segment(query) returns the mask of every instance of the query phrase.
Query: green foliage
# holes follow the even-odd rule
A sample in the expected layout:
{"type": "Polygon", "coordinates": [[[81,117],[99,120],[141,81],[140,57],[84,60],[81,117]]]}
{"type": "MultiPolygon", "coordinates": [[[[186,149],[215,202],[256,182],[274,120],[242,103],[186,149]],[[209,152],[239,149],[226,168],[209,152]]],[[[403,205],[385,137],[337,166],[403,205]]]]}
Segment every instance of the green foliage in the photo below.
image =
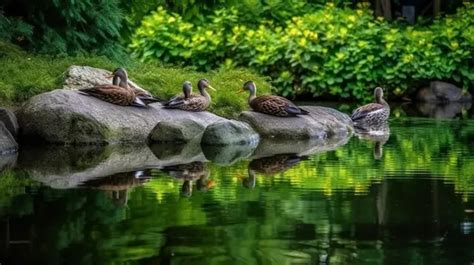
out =
{"type": "MultiPolygon", "coordinates": [[[[108,56],[119,61],[124,59],[125,53],[119,42],[120,32],[124,20],[119,0],[91,0],[81,1],[69,0],[65,1],[55,0],[45,0],[33,1],[22,0],[18,1],[8,1],[2,5],[6,11],[13,8],[21,11],[14,16],[20,16],[22,20],[11,17],[0,17],[0,29],[5,25],[14,25],[16,30],[10,30],[9,35],[22,35],[27,38],[19,43],[23,46],[42,53],[55,54],[66,54],[95,53],[108,56]]],[[[12,39],[4,36],[0,36],[4,39],[12,39]]]]}
{"type": "Polygon", "coordinates": [[[3,14],[0,10],[0,40],[8,41],[13,42],[20,42],[24,40],[30,40],[33,33],[32,26],[18,19],[13,18],[9,18],[3,15],[3,14]]]}
{"type": "Polygon", "coordinates": [[[285,96],[292,96],[302,93],[309,93],[315,96],[334,96],[346,98],[368,99],[372,97],[372,88],[379,85],[388,88],[391,94],[400,97],[409,93],[416,82],[435,79],[455,80],[467,89],[474,79],[472,57],[474,46],[473,32],[474,14],[474,6],[469,4],[458,10],[457,14],[437,20],[430,26],[409,26],[398,23],[389,23],[380,18],[375,19],[366,5],[361,5],[357,9],[337,8],[332,4],[327,4],[324,8],[299,16],[294,16],[286,21],[283,26],[273,20],[253,20],[253,24],[240,18],[246,15],[236,8],[220,9],[206,16],[205,20],[187,21],[180,15],[168,11],[161,7],[143,20],[142,24],[134,33],[130,47],[134,55],[143,60],[159,59],[165,62],[196,66],[200,69],[207,70],[221,67],[250,66],[260,73],[271,77],[277,92],[285,96]]]}
{"type": "MultiPolygon", "coordinates": [[[[196,84],[199,78],[207,77],[218,92],[210,91],[213,101],[209,111],[226,116],[233,116],[248,108],[246,95],[236,96],[244,81],[253,80],[257,83],[260,93],[266,93],[270,92],[270,86],[264,78],[248,70],[240,69],[229,70],[223,69],[207,73],[197,72],[190,68],[167,67],[154,63],[132,63],[128,69],[130,78],[149,91],[163,98],[168,98],[181,92],[182,82],[189,80],[196,84]]],[[[0,72],[0,101],[21,102],[37,94],[62,87],[64,73],[70,65],[85,65],[113,70],[118,65],[106,57],[90,56],[60,57],[53,57],[29,54],[10,44],[0,42],[0,64],[3,68],[0,72]]]]}

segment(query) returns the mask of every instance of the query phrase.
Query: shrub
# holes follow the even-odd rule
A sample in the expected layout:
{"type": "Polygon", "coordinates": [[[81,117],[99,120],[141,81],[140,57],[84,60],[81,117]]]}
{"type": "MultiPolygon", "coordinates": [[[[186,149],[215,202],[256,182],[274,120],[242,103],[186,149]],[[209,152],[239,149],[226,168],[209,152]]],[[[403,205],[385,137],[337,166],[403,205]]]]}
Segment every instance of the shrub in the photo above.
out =
{"type": "MultiPolygon", "coordinates": [[[[27,38],[20,42],[21,46],[38,52],[59,55],[76,55],[82,53],[94,53],[108,56],[118,61],[123,61],[125,57],[125,49],[119,44],[120,32],[124,18],[120,5],[120,0],[87,0],[83,1],[67,0],[63,1],[57,0],[39,0],[35,1],[21,0],[8,0],[0,5],[5,11],[5,16],[0,16],[0,29],[5,26],[13,25],[17,28],[17,32],[23,33],[27,38]]],[[[0,34],[0,38],[9,39],[4,37],[0,34]]]]}
{"type": "Polygon", "coordinates": [[[206,18],[205,22],[185,22],[181,16],[160,8],[144,19],[141,26],[134,32],[130,48],[135,56],[143,60],[157,59],[168,62],[195,66],[202,70],[207,70],[221,67],[250,66],[260,73],[270,76],[277,92],[285,96],[292,96],[302,93],[309,93],[315,96],[334,96],[346,98],[372,99],[372,88],[378,85],[388,88],[391,94],[400,97],[407,94],[417,82],[434,79],[455,80],[467,88],[474,79],[472,56],[474,45],[473,35],[474,11],[473,5],[467,4],[455,14],[435,21],[431,26],[408,26],[399,22],[390,23],[375,17],[365,4],[356,9],[336,8],[330,3],[323,8],[301,16],[294,16],[281,26],[270,20],[263,20],[258,24],[240,23],[241,11],[234,8],[217,10],[206,18]]]}

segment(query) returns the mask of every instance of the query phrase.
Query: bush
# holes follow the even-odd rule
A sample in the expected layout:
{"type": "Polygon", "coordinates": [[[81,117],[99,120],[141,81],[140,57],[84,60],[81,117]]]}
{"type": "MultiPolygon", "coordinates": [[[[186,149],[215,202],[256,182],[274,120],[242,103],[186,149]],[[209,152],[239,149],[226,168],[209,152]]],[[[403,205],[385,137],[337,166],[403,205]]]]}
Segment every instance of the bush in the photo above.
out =
{"type": "MultiPolygon", "coordinates": [[[[82,1],[70,0],[63,1],[55,0],[39,0],[35,1],[23,0],[8,0],[0,5],[0,9],[4,9],[5,14],[0,17],[0,29],[14,26],[17,30],[12,33],[22,33],[25,38],[20,41],[14,42],[25,48],[38,52],[57,55],[71,55],[95,53],[108,56],[118,61],[123,61],[126,57],[125,49],[120,43],[120,31],[125,18],[120,7],[120,0],[86,0],[82,1]]],[[[11,41],[11,36],[4,36],[0,32],[0,38],[11,41]]]]}
{"type": "Polygon", "coordinates": [[[141,26],[134,32],[130,46],[134,55],[143,60],[159,59],[166,62],[197,66],[201,71],[223,67],[250,66],[262,74],[270,76],[277,92],[285,96],[292,96],[303,93],[310,93],[314,96],[335,96],[344,98],[372,99],[372,88],[379,85],[388,88],[391,94],[400,97],[412,92],[412,88],[417,82],[435,79],[455,80],[467,88],[474,79],[472,56],[474,45],[473,33],[474,13],[474,5],[467,4],[454,15],[437,20],[430,26],[408,26],[399,22],[389,23],[380,18],[375,18],[367,6],[361,5],[357,9],[337,8],[328,3],[324,8],[301,16],[292,17],[282,27],[271,20],[263,20],[258,24],[240,23],[241,11],[234,8],[217,10],[206,18],[205,22],[197,21],[193,23],[185,21],[181,16],[160,8],[144,19],[141,26]]]}

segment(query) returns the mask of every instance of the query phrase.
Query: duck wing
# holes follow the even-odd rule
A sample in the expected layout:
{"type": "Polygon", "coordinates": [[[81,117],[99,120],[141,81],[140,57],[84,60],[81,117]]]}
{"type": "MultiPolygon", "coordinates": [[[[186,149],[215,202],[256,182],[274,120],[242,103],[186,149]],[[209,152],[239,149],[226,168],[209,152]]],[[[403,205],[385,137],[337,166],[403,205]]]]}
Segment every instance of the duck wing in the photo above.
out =
{"type": "Polygon", "coordinates": [[[279,116],[293,116],[303,114],[308,114],[308,112],[296,106],[294,103],[287,99],[279,96],[269,95],[263,95],[265,96],[260,96],[254,99],[250,102],[250,106],[256,111],[272,115],[279,116]]]}
{"type": "Polygon", "coordinates": [[[365,105],[358,108],[352,113],[351,118],[354,121],[361,120],[359,119],[364,119],[368,114],[378,112],[376,111],[381,111],[384,109],[384,105],[376,103],[372,103],[365,105]]]}
{"type": "Polygon", "coordinates": [[[79,91],[88,95],[93,96],[107,102],[119,105],[130,105],[135,100],[135,96],[128,91],[124,88],[118,86],[110,85],[100,85],[89,88],[78,89],[79,91]]]}

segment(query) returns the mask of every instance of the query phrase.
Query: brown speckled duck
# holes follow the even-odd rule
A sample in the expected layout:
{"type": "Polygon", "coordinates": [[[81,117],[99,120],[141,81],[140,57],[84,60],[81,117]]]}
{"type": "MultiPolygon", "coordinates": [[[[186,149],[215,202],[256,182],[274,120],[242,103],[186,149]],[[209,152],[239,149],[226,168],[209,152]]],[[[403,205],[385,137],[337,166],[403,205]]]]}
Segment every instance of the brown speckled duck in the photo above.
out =
{"type": "Polygon", "coordinates": [[[165,101],[153,95],[148,92],[148,91],[134,87],[129,85],[128,78],[121,78],[120,75],[124,75],[125,72],[125,76],[129,76],[128,75],[124,68],[118,68],[114,70],[112,84],[116,86],[121,86],[119,87],[127,88],[128,87],[132,89],[135,94],[136,97],[143,101],[146,105],[153,103],[158,102],[162,102],[165,101]],[[119,75],[115,74],[117,73],[121,73],[119,75]]]}
{"type": "Polygon", "coordinates": [[[298,115],[304,115],[309,113],[305,110],[300,108],[293,103],[289,100],[283,97],[272,95],[265,95],[257,97],[256,94],[256,84],[252,81],[247,81],[243,86],[240,92],[249,91],[250,95],[248,99],[248,102],[250,106],[254,111],[280,117],[294,117],[298,115]]]}
{"type": "Polygon", "coordinates": [[[215,90],[209,83],[208,79],[201,79],[198,83],[198,87],[200,94],[191,93],[192,89],[192,84],[188,81],[184,82],[183,87],[183,95],[174,97],[164,104],[165,108],[185,110],[186,111],[192,111],[197,112],[206,110],[209,106],[211,102],[211,98],[205,88],[209,88],[215,90]]]}
{"type": "Polygon", "coordinates": [[[89,88],[79,89],[80,92],[97,98],[104,101],[114,104],[122,106],[131,106],[146,107],[146,104],[140,99],[136,96],[134,90],[128,86],[128,76],[126,71],[122,68],[117,68],[113,74],[113,84],[99,85],[89,88]],[[115,84],[122,84],[122,86],[114,85],[115,84]],[[120,81],[117,80],[120,79],[120,81]]]}
{"type": "Polygon", "coordinates": [[[373,126],[380,125],[386,122],[390,114],[390,107],[387,102],[383,98],[383,90],[381,87],[377,87],[374,91],[375,103],[371,103],[358,108],[352,113],[351,118],[356,126],[373,126]]]}

